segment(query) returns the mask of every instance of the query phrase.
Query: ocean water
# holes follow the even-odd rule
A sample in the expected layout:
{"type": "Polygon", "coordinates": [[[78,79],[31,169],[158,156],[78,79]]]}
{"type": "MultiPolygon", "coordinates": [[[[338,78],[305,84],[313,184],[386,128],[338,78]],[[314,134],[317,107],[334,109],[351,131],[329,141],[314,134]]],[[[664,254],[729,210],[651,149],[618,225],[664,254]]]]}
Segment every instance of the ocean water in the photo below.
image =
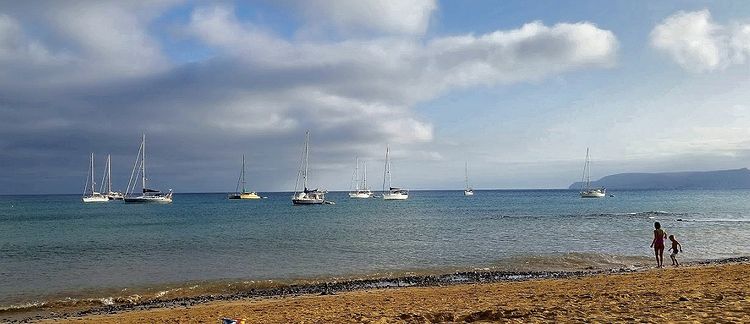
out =
{"type": "Polygon", "coordinates": [[[336,205],[292,206],[289,193],[265,193],[268,198],[256,201],[229,201],[224,194],[176,194],[173,205],[144,205],[115,202],[83,205],[78,195],[38,196],[0,196],[0,310],[58,299],[102,298],[157,287],[191,287],[212,282],[314,279],[383,275],[413,271],[439,272],[477,268],[508,269],[580,269],[590,267],[620,267],[654,263],[650,245],[654,221],[660,221],[668,234],[675,234],[685,250],[679,257],[685,261],[750,255],[750,190],[713,191],[620,191],[605,199],[580,199],[574,190],[519,190],[515,191],[477,191],[474,197],[464,197],[461,191],[412,191],[408,201],[351,200],[341,191],[327,194],[336,205]]]}

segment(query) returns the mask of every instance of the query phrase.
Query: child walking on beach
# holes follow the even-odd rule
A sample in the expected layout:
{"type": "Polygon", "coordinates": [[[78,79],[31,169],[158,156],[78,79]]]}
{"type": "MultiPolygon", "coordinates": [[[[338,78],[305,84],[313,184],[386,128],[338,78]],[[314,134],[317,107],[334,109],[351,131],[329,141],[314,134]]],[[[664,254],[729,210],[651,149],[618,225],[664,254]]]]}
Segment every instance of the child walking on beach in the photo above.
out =
{"type": "Polygon", "coordinates": [[[669,250],[673,251],[670,255],[671,261],[672,259],[672,265],[675,266],[679,266],[679,264],[676,258],[678,252],[682,252],[681,249],[681,244],[675,239],[674,235],[669,235],[669,237],[668,237],[672,244],[671,248],[669,250]]]}
{"type": "Polygon", "coordinates": [[[651,246],[654,250],[657,263],[657,267],[662,268],[663,266],[663,262],[664,240],[667,234],[661,228],[660,222],[655,222],[654,225],[655,228],[654,233],[654,237],[652,241],[651,246]]]}

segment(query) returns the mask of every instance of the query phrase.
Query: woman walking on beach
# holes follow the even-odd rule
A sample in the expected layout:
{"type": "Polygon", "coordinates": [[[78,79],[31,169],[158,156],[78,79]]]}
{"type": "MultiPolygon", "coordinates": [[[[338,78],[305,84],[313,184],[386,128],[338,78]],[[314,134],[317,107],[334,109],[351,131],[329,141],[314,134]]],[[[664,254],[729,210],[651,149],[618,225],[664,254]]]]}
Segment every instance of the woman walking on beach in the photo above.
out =
{"type": "Polygon", "coordinates": [[[663,266],[663,261],[664,241],[666,237],[665,231],[661,229],[661,226],[659,222],[655,222],[654,225],[655,228],[654,233],[654,237],[651,246],[654,250],[657,263],[657,267],[662,268],[663,266]]]}

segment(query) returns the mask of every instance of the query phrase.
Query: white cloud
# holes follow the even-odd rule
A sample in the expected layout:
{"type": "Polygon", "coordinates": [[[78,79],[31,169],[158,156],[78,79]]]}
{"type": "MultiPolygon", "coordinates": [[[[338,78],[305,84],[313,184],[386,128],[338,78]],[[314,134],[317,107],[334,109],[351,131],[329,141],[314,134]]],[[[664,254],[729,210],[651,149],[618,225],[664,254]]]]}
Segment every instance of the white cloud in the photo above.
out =
{"type": "Polygon", "coordinates": [[[456,88],[535,80],[554,74],[585,67],[611,66],[614,62],[618,41],[610,31],[600,29],[590,23],[561,24],[546,26],[540,22],[529,23],[518,29],[495,32],[477,36],[469,35],[431,39],[424,43],[408,37],[390,37],[339,41],[285,40],[252,24],[240,22],[229,7],[216,6],[194,10],[187,31],[207,45],[217,49],[253,74],[267,75],[271,78],[267,83],[276,85],[266,91],[266,97],[275,95],[273,108],[286,111],[294,119],[304,115],[323,127],[343,127],[347,125],[367,125],[371,132],[381,134],[392,141],[405,143],[431,141],[433,134],[433,126],[414,117],[408,109],[418,102],[432,99],[456,88]],[[316,114],[309,116],[299,113],[297,109],[314,110],[316,114]]]}
{"type": "Polygon", "coordinates": [[[187,32],[197,37],[210,46],[222,48],[239,56],[245,56],[245,59],[270,63],[285,61],[289,58],[274,56],[290,50],[288,43],[282,39],[275,37],[269,32],[257,26],[247,23],[241,23],[236,17],[232,8],[225,6],[218,5],[213,7],[197,8],[192,12],[187,32]]]}
{"type": "Polygon", "coordinates": [[[348,34],[355,32],[369,32],[406,35],[422,35],[427,29],[431,15],[437,8],[436,0],[413,0],[409,1],[395,0],[375,0],[353,1],[323,0],[303,0],[296,3],[305,13],[311,28],[323,28],[332,27],[341,33],[348,34]]]}
{"type": "Polygon", "coordinates": [[[422,53],[425,61],[431,64],[431,80],[442,80],[444,86],[470,86],[482,84],[490,85],[500,82],[505,83],[539,79],[548,75],[588,66],[610,66],[614,63],[618,44],[616,38],[612,32],[600,29],[590,23],[579,23],[573,24],[563,23],[548,27],[539,22],[534,22],[525,25],[518,29],[506,31],[499,31],[479,36],[469,35],[465,36],[438,38],[431,41],[422,53]]]}
{"type": "Polygon", "coordinates": [[[653,47],[667,54],[684,69],[695,72],[704,72],[724,69],[731,65],[744,63],[750,51],[750,25],[742,24],[721,25],[714,22],[709,11],[705,9],[700,11],[690,12],[680,11],[664,19],[659,25],[655,26],[651,33],[651,43],[653,47]]]}

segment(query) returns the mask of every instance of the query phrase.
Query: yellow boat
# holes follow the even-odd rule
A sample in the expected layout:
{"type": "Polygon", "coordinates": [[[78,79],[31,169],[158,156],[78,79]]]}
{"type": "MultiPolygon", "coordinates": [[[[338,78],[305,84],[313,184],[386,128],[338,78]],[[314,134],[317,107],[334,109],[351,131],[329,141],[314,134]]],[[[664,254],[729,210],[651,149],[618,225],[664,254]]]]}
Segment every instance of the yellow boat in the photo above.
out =
{"type": "Polygon", "coordinates": [[[261,197],[255,192],[241,192],[243,193],[235,194],[230,194],[229,199],[261,199],[261,197]]]}
{"type": "Polygon", "coordinates": [[[231,193],[228,195],[228,199],[262,199],[256,192],[252,191],[247,191],[245,188],[246,181],[245,180],[245,157],[243,154],[242,163],[242,169],[237,185],[235,193],[231,193]],[[241,185],[242,187],[242,191],[239,191],[241,185]]]}

